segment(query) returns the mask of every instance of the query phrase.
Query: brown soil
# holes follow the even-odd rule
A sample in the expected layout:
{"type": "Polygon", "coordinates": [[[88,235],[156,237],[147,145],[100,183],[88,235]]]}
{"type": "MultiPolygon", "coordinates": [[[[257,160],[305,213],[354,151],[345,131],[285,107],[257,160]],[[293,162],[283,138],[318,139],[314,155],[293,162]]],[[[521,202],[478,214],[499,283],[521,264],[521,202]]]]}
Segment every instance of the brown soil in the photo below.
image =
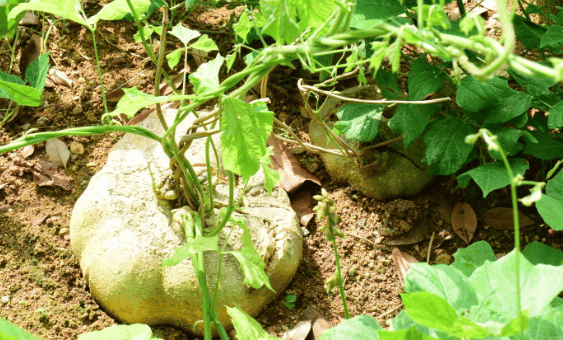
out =
{"type": "MultiPolygon", "coordinates": [[[[46,158],[45,143],[37,145],[32,156],[24,160],[19,150],[0,156],[0,316],[44,339],[75,339],[79,334],[108,327],[118,322],[99,307],[89,293],[78,263],[70,248],[68,225],[73,205],[85,188],[89,180],[104,164],[111,145],[120,138],[119,133],[96,137],[61,137],[66,144],[79,143],[86,149],[83,154],[73,155],[63,172],[74,179],[69,190],[54,186],[40,187],[35,184],[30,165],[46,158]]],[[[479,189],[473,186],[461,191],[453,178],[437,179],[428,190],[416,198],[378,201],[366,197],[350,188],[333,184],[316,155],[306,153],[299,157],[305,168],[312,170],[335,201],[342,220],[340,226],[347,237],[338,244],[343,270],[350,314],[372,314],[382,325],[401,310],[399,294],[402,290],[391,255],[392,247],[381,246],[382,237],[391,230],[398,230],[408,225],[416,229],[425,218],[427,236],[436,233],[429,251],[430,237],[416,245],[400,248],[422,261],[449,263],[452,255],[457,249],[466,245],[452,230],[449,218],[454,203],[464,201],[472,204],[480,220],[474,240],[488,240],[499,254],[512,248],[512,233],[484,227],[481,213],[494,206],[508,205],[507,193],[500,191],[483,200],[479,189]]],[[[51,54],[51,66],[65,73],[73,82],[72,87],[57,85],[44,91],[45,105],[35,108],[24,107],[15,119],[0,129],[0,144],[6,144],[30,128],[50,131],[64,128],[99,124],[103,109],[94,60],[91,37],[86,29],[72,22],[58,22],[52,29],[46,48],[51,54]]],[[[332,247],[312,221],[304,241],[304,257],[292,285],[257,318],[269,333],[280,336],[302,319],[302,314],[307,306],[315,306],[333,325],[339,323],[344,314],[338,290],[325,291],[325,281],[334,274],[335,266],[332,247]],[[291,294],[298,298],[294,309],[283,304],[291,294]]],[[[137,87],[152,94],[154,69],[141,45],[134,42],[135,25],[125,21],[99,23],[97,38],[106,88],[110,94],[122,87],[137,87]]],[[[303,76],[298,69],[288,73],[280,69],[270,76],[272,107],[277,116],[306,138],[307,123],[299,113],[300,98],[296,88],[296,80],[303,76]]],[[[225,9],[197,10],[188,21],[190,28],[224,31],[232,11],[225,9]]],[[[536,227],[526,229],[525,243],[538,239],[557,247],[563,242],[560,233],[549,233],[536,216],[530,215],[537,222],[536,227]]],[[[186,332],[168,327],[153,327],[156,336],[166,339],[192,339],[186,332]]],[[[8,45],[3,40],[0,44],[0,70],[19,75],[17,70],[9,71],[10,54],[8,45]]],[[[231,39],[228,34],[210,34],[224,52],[228,51],[231,39]]],[[[100,6],[88,2],[94,13],[100,6]]],[[[1,101],[0,108],[5,109],[8,102],[1,101]]],[[[116,103],[109,103],[112,110],[116,103]]]]}

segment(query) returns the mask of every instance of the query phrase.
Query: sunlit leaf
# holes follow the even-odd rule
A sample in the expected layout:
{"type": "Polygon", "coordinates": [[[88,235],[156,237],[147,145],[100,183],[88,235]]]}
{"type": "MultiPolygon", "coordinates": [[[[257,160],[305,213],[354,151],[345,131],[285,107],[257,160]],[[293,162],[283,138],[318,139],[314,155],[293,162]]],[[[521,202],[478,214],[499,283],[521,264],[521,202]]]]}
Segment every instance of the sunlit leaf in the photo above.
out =
{"type": "Polygon", "coordinates": [[[266,104],[262,102],[256,102],[251,104],[235,98],[227,97],[223,101],[222,106],[224,110],[221,117],[221,147],[223,160],[225,169],[229,170],[241,176],[245,179],[249,178],[257,172],[260,166],[260,161],[266,154],[266,145],[267,139],[272,130],[273,122],[273,112],[269,111],[266,104]]]}

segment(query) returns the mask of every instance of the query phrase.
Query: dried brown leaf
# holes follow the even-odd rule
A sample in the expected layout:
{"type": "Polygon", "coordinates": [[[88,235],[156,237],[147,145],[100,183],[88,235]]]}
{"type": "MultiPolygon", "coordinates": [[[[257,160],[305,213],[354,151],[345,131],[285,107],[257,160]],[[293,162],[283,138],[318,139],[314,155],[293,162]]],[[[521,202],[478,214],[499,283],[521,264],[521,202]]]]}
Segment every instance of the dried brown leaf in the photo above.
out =
{"type": "MultiPolygon", "coordinates": [[[[321,337],[323,332],[331,327],[330,323],[326,320],[321,312],[314,307],[308,306],[303,312],[303,319],[312,321],[313,340],[319,340],[321,337]]],[[[311,336],[308,337],[311,338],[311,336]]]]}
{"type": "Polygon", "coordinates": [[[33,175],[34,181],[37,185],[42,186],[58,186],[66,190],[71,190],[70,182],[74,180],[65,174],[61,171],[53,164],[46,161],[40,160],[31,168],[33,175]]]}
{"type": "Polygon", "coordinates": [[[453,229],[457,235],[467,243],[469,244],[474,234],[477,227],[477,217],[474,211],[471,206],[467,203],[459,202],[454,207],[451,214],[451,220],[453,229]]]}
{"type": "Polygon", "coordinates": [[[274,154],[272,158],[273,168],[280,174],[281,180],[280,184],[283,189],[288,192],[291,193],[295,191],[303,184],[307,181],[317,184],[320,188],[321,184],[317,177],[302,168],[299,162],[291,152],[289,149],[285,148],[281,142],[270,137],[268,140],[268,145],[273,147],[274,154]]]}
{"type": "Polygon", "coordinates": [[[20,153],[23,158],[25,159],[29,157],[33,154],[35,149],[35,145],[32,144],[32,145],[25,146],[25,147],[21,149],[20,153]]]}
{"type": "Polygon", "coordinates": [[[46,151],[49,161],[59,167],[64,166],[66,169],[66,165],[70,156],[70,151],[64,142],[57,138],[54,138],[46,141],[46,151]]]}
{"type": "Polygon", "coordinates": [[[291,202],[292,207],[297,214],[301,225],[307,226],[314,216],[313,208],[315,204],[312,198],[312,190],[303,190],[297,194],[297,196],[292,199],[291,202]]]}
{"type": "MultiPolygon", "coordinates": [[[[493,208],[485,212],[484,216],[485,222],[487,225],[496,229],[505,230],[514,230],[513,215],[513,209],[506,207],[496,207],[498,208],[493,208]]],[[[527,215],[519,211],[519,221],[520,227],[524,227],[529,226],[534,224],[534,221],[530,219],[527,215]]]]}
{"type": "Polygon", "coordinates": [[[41,48],[41,36],[33,33],[27,44],[22,50],[19,64],[20,72],[23,77],[28,66],[40,56],[41,48]]]}
{"type": "Polygon", "coordinates": [[[312,322],[309,320],[305,321],[301,321],[296,324],[292,329],[288,330],[283,334],[282,339],[293,340],[305,340],[308,335],[310,332],[312,326],[312,322]]]}
{"type": "MultiPolygon", "coordinates": [[[[183,82],[184,78],[184,74],[189,73],[191,70],[189,66],[180,71],[179,73],[173,76],[171,76],[171,80],[177,90],[179,90],[181,85],[183,82]]],[[[159,91],[160,95],[167,95],[173,92],[173,90],[171,86],[167,83],[165,79],[163,79],[159,87],[159,91]]]]}
{"type": "Polygon", "coordinates": [[[392,252],[392,258],[402,287],[406,274],[412,263],[417,263],[418,261],[412,256],[406,253],[401,251],[400,249],[395,247],[392,252]]]}

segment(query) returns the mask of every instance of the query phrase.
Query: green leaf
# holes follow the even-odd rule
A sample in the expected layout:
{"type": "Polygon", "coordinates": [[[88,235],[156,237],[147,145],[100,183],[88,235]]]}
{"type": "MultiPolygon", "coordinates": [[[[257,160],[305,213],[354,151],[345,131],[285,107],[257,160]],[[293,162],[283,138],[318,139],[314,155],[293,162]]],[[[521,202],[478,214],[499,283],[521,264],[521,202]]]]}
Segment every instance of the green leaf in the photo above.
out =
{"type": "Polygon", "coordinates": [[[449,266],[443,265],[437,265],[431,266],[425,263],[417,263],[412,265],[407,274],[405,279],[404,288],[407,293],[425,292],[433,294],[443,299],[456,310],[465,310],[478,303],[476,294],[468,283],[467,278],[463,273],[449,266]]]}
{"type": "Polygon", "coordinates": [[[473,272],[487,261],[493,262],[497,259],[490,245],[484,241],[478,241],[465,248],[458,249],[454,255],[455,261],[449,266],[462,272],[468,278],[473,272]]]}
{"type": "Polygon", "coordinates": [[[466,161],[474,145],[465,143],[465,136],[475,133],[473,127],[468,123],[456,117],[449,117],[447,118],[433,121],[429,124],[423,137],[424,143],[426,146],[426,151],[424,160],[429,166],[430,173],[441,175],[450,175],[457,171],[466,161]]]}
{"type": "Polygon", "coordinates": [[[167,63],[170,69],[172,69],[178,65],[182,56],[182,52],[184,51],[184,48],[179,48],[171,52],[166,55],[167,63]]]}
{"type": "Polygon", "coordinates": [[[30,333],[7,321],[0,317],[0,339],[5,340],[39,340],[30,333]]]}
{"type": "MultiPolygon", "coordinates": [[[[496,128],[489,128],[493,135],[497,136],[497,144],[498,142],[507,156],[514,156],[524,148],[524,144],[523,144],[518,141],[522,136],[526,137],[526,131],[518,129],[505,128],[507,127],[503,126],[496,128]]],[[[489,153],[495,160],[502,160],[501,154],[497,151],[490,151],[489,149],[489,153]]]]}
{"type": "Polygon", "coordinates": [[[171,100],[166,96],[160,96],[156,97],[152,95],[144,93],[135,87],[129,89],[123,89],[125,93],[118,103],[115,110],[103,115],[102,120],[105,120],[106,117],[112,117],[117,116],[122,113],[126,115],[130,119],[141,109],[147,106],[152,105],[158,103],[163,103],[171,100]]]}
{"type": "Polygon", "coordinates": [[[260,165],[260,161],[266,154],[266,145],[267,139],[272,130],[273,124],[273,112],[269,111],[266,104],[261,102],[257,102],[250,104],[235,98],[225,97],[222,104],[223,110],[221,118],[221,146],[224,168],[241,176],[246,180],[257,172],[260,165]]]}
{"type": "Polygon", "coordinates": [[[472,77],[465,77],[457,86],[456,103],[465,110],[475,112],[488,108],[502,98],[510,97],[518,92],[509,87],[507,81],[498,77],[493,78],[485,82],[477,80],[472,77]]]}
{"type": "Polygon", "coordinates": [[[556,266],[560,266],[563,262],[563,252],[559,249],[555,249],[551,247],[536,241],[534,241],[526,246],[522,253],[522,254],[530,263],[534,265],[539,264],[543,264],[556,266]]]}
{"type": "Polygon", "coordinates": [[[242,249],[225,252],[225,254],[231,254],[236,258],[240,265],[245,277],[243,283],[247,284],[256,289],[258,289],[264,286],[268,287],[271,291],[275,292],[271,285],[268,277],[264,270],[266,266],[262,258],[255,249],[252,242],[250,231],[244,219],[240,219],[237,221],[231,218],[231,222],[236,224],[243,229],[243,233],[241,237],[242,249]]]}
{"type": "Polygon", "coordinates": [[[343,106],[338,110],[337,114],[339,121],[334,126],[339,132],[344,133],[347,139],[363,142],[368,142],[373,140],[377,136],[379,123],[384,109],[382,105],[367,104],[359,103],[351,103],[343,106]]]}
{"type": "Polygon", "coordinates": [[[81,8],[81,3],[77,0],[38,0],[30,2],[19,4],[9,13],[8,20],[16,18],[20,13],[31,10],[49,13],[55,15],[68,19],[85,26],[89,27],[89,26],[80,14],[81,8]]]}
{"type": "MultiPolygon", "coordinates": [[[[142,27],[142,31],[143,35],[146,40],[149,40],[150,36],[155,32],[155,27],[151,25],[144,25],[146,26],[142,27]]],[[[142,42],[141,33],[141,31],[137,31],[134,35],[133,37],[135,41],[135,42],[140,43],[142,42]]]]}
{"type": "Polygon", "coordinates": [[[434,114],[438,107],[435,105],[425,105],[401,104],[391,119],[389,120],[388,125],[391,130],[395,132],[403,135],[403,144],[406,149],[413,141],[417,139],[424,130],[428,124],[430,116],[434,114]]]}
{"type": "Polygon", "coordinates": [[[274,154],[273,147],[269,146],[266,150],[266,154],[261,158],[260,162],[265,178],[264,186],[270,195],[272,195],[272,191],[276,184],[280,182],[281,178],[279,173],[275,170],[270,167],[272,160],[270,156],[274,154]]]}
{"type": "Polygon", "coordinates": [[[249,315],[246,313],[239,306],[233,307],[225,306],[228,313],[232,320],[233,325],[236,331],[236,336],[238,340],[278,340],[278,338],[270,335],[262,329],[261,325],[249,315]]]}
{"type": "Polygon", "coordinates": [[[526,146],[523,153],[531,155],[540,159],[546,160],[550,160],[563,158],[563,144],[560,140],[555,138],[550,134],[545,132],[535,131],[531,131],[532,136],[537,139],[537,143],[531,143],[526,146]]]}
{"type": "Polygon", "coordinates": [[[144,324],[133,324],[131,325],[114,325],[99,331],[95,331],[87,333],[81,334],[78,336],[78,340],[104,340],[108,339],[131,340],[160,340],[162,339],[153,335],[152,331],[148,325],[144,324]]]}
{"type": "MultiPolygon", "coordinates": [[[[466,187],[471,179],[472,178],[481,189],[485,198],[491,191],[510,185],[511,179],[507,173],[507,171],[503,162],[497,161],[499,162],[491,162],[481,165],[458,176],[458,182],[461,187],[466,187]]],[[[529,167],[528,163],[525,159],[516,158],[512,159],[509,159],[509,163],[515,176],[518,174],[523,175],[529,167]]]]}
{"type": "MultiPolygon", "coordinates": [[[[237,22],[233,25],[235,33],[238,38],[242,40],[243,43],[248,43],[248,35],[254,27],[254,26],[252,22],[249,17],[249,10],[245,10],[239,17],[237,22]]],[[[252,11],[251,13],[250,15],[252,15],[252,11]]]]}
{"type": "Polygon", "coordinates": [[[421,333],[417,331],[414,326],[408,329],[391,331],[383,330],[378,330],[380,340],[428,340],[437,339],[421,333]]]}
{"type": "Polygon", "coordinates": [[[379,22],[388,18],[397,16],[406,12],[406,7],[400,2],[396,0],[358,0],[350,23],[350,28],[363,29],[368,29],[370,28],[379,22]]]}
{"type": "Polygon", "coordinates": [[[426,55],[423,54],[413,63],[408,75],[409,99],[415,101],[423,99],[427,95],[435,92],[441,87],[444,81],[444,75],[440,69],[429,64],[425,61],[426,55]]]}
{"type": "Polygon", "coordinates": [[[297,10],[300,21],[299,24],[303,29],[310,27],[316,28],[326,22],[335,9],[335,0],[291,0],[293,5],[297,10]]]}
{"type": "Polygon", "coordinates": [[[186,46],[187,46],[190,41],[196,38],[202,36],[200,35],[202,34],[197,31],[186,28],[180,23],[179,23],[168,32],[172,35],[176,37],[186,46]]]}
{"type": "Polygon", "coordinates": [[[223,63],[224,59],[220,54],[215,59],[202,64],[198,67],[197,71],[189,75],[190,83],[193,85],[195,94],[200,94],[211,91],[216,90],[219,86],[219,76],[218,78],[219,71],[223,63]]]}
{"type": "Polygon", "coordinates": [[[391,72],[387,71],[383,69],[379,69],[376,74],[375,79],[377,85],[381,91],[383,98],[390,99],[394,99],[405,98],[401,90],[398,86],[397,81],[397,76],[391,72]]]}
{"type": "MultiPolygon", "coordinates": [[[[513,251],[494,262],[486,262],[474,271],[469,280],[483,306],[482,310],[487,309],[496,315],[505,323],[510,322],[518,313],[515,297],[516,293],[516,279],[514,270],[517,253],[513,251]]],[[[522,255],[518,253],[520,264],[520,284],[521,306],[522,310],[528,310],[531,317],[541,315],[550,302],[563,290],[563,268],[540,264],[534,266],[522,255]]]]}
{"type": "Polygon", "coordinates": [[[29,82],[31,86],[41,92],[43,92],[45,81],[49,68],[49,53],[47,53],[42,55],[37,59],[30,64],[26,70],[26,78],[29,82]]]}
{"type": "Polygon", "coordinates": [[[351,339],[374,340],[380,340],[377,331],[382,329],[378,322],[372,317],[368,315],[358,315],[350,319],[345,320],[336,326],[328,329],[321,336],[320,340],[336,340],[351,339]]]}
{"type": "Polygon", "coordinates": [[[446,300],[434,294],[425,292],[415,292],[417,293],[400,294],[407,314],[415,321],[423,326],[440,329],[446,332],[451,332],[453,325],[458,317],[455,311],[446,300]]]}
{"type": "Polygon", "coordinates": [[[555,230],[559,231],[563,230],[563,200],[552,197],[548,195],[542,195],[540,201],[536,202],[536,207],[540,215],[548,226],[555,230]]]}
{"type": "Polygon", "coordinates": [[[218,46],[216,44],[213,40],[209,38],[207,34],[206,34],[202,36],[197,40],[197,41],[190,46],[190,48],[197,49],[207,52],[213,51],[217,51],[218,50],[218,46]]]}
{"type": "Polygon", "coordinates": [[[557,25],[551,25],[542,37],[541,39],[540,48],[542,48],[546,46],[554,46],[558,45],[563,44],[563,26],[557,25]]]}
{"type": "Polygon", "coordinates": [[[559,173],[552,178],[552,179],[547,182],[546,189],[546,193],[550,196],[557,199],[563,200],[563,172],[559,172],[559,173]]]}
{"type": "Polygon", "coordinates": [[[487,115],[484,120],[483,124],[503,123],[508,121],[525,113],[531,105],[532,101],[532,97],[526,93],[519,92],[509,97],[503,98],[499,98],[496,103],[487,109],[487,115]]]}
{"type": "Polygon", "coordinates": [[[21,0],[4,0],[0,2],[0,37],[9,36],[7,37],[11,39],[14,35],[19,22],[25,14],[25,12],[19,13],[16,17],[8,19],[8,16],[11,10],[21,2],[24,2],[21,0]]]}
{"type": "Polygon", "coordinates": [[[296,13],[295,9],[291,4],[291,0],[260,0],[260,8],[264,17],[267,18],[265,23],[262,29],[262,33],[269,35],[275,39],[277,43],[286,44],[290,44],[302,33],[296,21],[296,13]]]}
{"type": "Polygon", "coordinates": [[[176,247],[174,253],[171,257],[166,259],[162,261],[162,268],[167,267],[174,266],[178,264],[187,258],[191,258],[199,252],[210,251],[218,251],[218,236],[206,237],[198,235],[192,239],[187,239],[186,244],[176,247]]]}
{"type": "Polygon", "coordinates": [[[542,36],[546,33],[546,29],[520,16],[515,15],[513,21],[514,26],[518,40],[528,49],[532,49],[540,47],[540,44],[542,40],[542,36]]]}
{"type": "Polygon", "coordinates": [[[530,318],[529,323],[529,328],[525,334],[525,338],[533,340],[554,339],[563,339],[563,322],[563,306],[559,306],[558,308],[552,308],[542,315],[537,317],[530,318]]]}
{"type": "Polygon", "coordinates": [[[8,99],[14,101],[20,105],[29,106],[37,106],[41,105],[42,101],[42,93],[35,88],[22,85],[15,83],[10,82],[0,79],[0,97],[8,99]]]}
{"type": "MultiPolygon", "coordinates": [[[[127,3],[127,0],[113,0],[113,1],[104,6],[98,13],[88,19],[91,24],[96,25],[99,20],[120,20],[124,18],[127,14],[131,13],[130,9],[127,3]]],[[[139,14],[145,12],[148,10],[151,4],[150,0],[131,0],[132,5],[138,15],[139,14]]]]}
{"type": "Polygon", "coordinates": [[[548,127],[549,129],[553,129],[558,128],[563,126],[563,100],[562,100],[553,105],[549,111],[548,123],[548,127]]]}
{"type": "Polygon", "coordinates": [[[526,75],[520,74],[509,68],[508,72],[513,79],[517,81],[517,82],[521,87],[525,88],[528,93],[535,97],[546,95],[548,95],[552,92],[548,89],[552,86],[554,86],[557,82],[551,78],[546,77],[541,75],[526,75]]]}

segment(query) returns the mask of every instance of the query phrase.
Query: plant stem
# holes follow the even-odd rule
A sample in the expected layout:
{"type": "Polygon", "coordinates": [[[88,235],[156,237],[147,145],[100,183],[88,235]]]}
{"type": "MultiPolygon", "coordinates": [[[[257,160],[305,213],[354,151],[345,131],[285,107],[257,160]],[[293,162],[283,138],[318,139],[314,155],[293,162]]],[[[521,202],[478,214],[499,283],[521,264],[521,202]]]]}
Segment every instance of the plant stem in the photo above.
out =
{"type": "Polygon", "coordinates": [[[104,109],[104,113],[108,113],[107,101],[106,98],[104,85],[103,80],[102,73],[99,61],[98,49],[97,46],[95,33],[95,29],[89,26],[86,27],[91,31],[95,57],[96,65],[99,78],[100,86],[103,102],[104,109]]]}
{"type": "MultiPolygon", "coordinates": [[[[168,22],[168,9],[165,5],[163,8],[162,29],[158,59],[156,64],[156,68],[154,84],[154,95],[155,97],[160,95],[160,88],[161,74],[164,56],[166,48],[167,36],[168,22]]],[[[168,125],[163,115],[160,103],[156,103],[156,110],[157,116],[164,130],[168,130],[168,125]]]]}
{"type": "Polygon", "coordinates": [[[332,225],[330,228],[330,232],[332,235],[332,240],[333,248],[335,256],[335,260],[337,280],[338,281],[340,293],[343,304],[345,314],[345,318],[348,319],[350,318],[349,312],[348,310],[346,297],[344,289],[343,282],[341,274],[341,268],[339,259],[339,255],[336,240],[336,238],[332,231],[332,225]]]}

